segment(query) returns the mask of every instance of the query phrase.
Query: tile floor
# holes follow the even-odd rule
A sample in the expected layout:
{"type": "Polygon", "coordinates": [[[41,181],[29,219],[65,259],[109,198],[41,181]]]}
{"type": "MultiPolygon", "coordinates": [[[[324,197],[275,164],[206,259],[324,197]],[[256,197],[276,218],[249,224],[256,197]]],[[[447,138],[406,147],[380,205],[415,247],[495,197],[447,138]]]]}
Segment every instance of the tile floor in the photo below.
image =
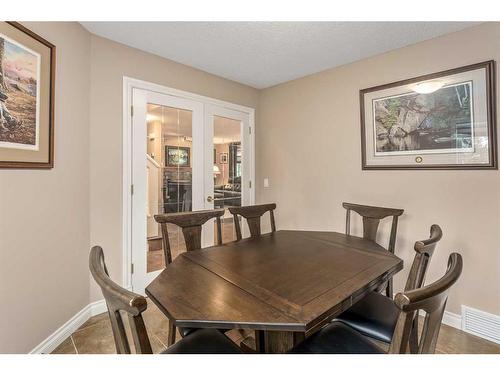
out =
{"type": "MultiPolygon", "coordinates": [[[[110,323],[106,312],[90,319],[58,347],[51,354],[106,354],[115,353],[115,348],[110,323]]],[[[451,327],[443,325],[440,332],[436,353],[443,354],[474,354],[478,353],[489,354],[500,354],[500,345],[466,333],[451,327]]],[[[154,304],[150,303],[144,315],[144,319],[148,330],[154,353],[160,352],[166,348],[167,337],[168,333],[168,322],[162,313],[158,310],[154,304]]],[[[238,344],[252,335],[251,331],[241,330],[232,330],[226,333],[232,340],[238,344]]],[[[176,339],[180,339],[179,333],[176,339]]]]}

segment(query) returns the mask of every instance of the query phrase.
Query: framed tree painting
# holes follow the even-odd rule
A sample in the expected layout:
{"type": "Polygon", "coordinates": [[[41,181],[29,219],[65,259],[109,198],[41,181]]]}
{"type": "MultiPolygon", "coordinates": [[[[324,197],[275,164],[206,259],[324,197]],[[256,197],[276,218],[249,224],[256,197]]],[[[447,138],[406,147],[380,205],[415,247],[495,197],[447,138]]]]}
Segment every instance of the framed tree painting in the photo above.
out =
{"type": "Polygon", "coordinates": [[[366,89],[360,91],[361,117],[362,169],[497,169],[496,121],[495,104],[495,81],[494,60],[366,89]]]}
{"type": "Polygon", "coordinates": [[[16,22],[0,22],[0,168],[52,168],[54,161],[54,93],[55,67],[55,46],[36,34],[16,22]]]}

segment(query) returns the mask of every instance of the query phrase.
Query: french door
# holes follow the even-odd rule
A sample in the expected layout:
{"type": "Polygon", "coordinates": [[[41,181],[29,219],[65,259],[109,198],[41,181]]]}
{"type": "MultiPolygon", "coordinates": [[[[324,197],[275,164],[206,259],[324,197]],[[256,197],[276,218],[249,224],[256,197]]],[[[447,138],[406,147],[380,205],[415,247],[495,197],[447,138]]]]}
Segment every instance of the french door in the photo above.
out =
{"type": "MultiPolygon", "coordinates": [[[[193,211],[251,204],[253,200],[251,173],[253,160],[249,114],[199,100],[140,89],[132,89],[132,175],[131,216],[132,286],[134,291],[143,293],[145,288],[165,267],[160,228],[154,219],[154,215],[193,211]]],[[[169,238],[173,260],[186,249],[181,230],[173,225],[168,227],[169,238]]],[[[227,210],[222,220],[223,226],[222,234],[224,242],[235,239],[234,224],[227,210]]],[[[202,230],[202,247],[214,245],[215,231],[215,221],[206,224],[202,230]]]]}

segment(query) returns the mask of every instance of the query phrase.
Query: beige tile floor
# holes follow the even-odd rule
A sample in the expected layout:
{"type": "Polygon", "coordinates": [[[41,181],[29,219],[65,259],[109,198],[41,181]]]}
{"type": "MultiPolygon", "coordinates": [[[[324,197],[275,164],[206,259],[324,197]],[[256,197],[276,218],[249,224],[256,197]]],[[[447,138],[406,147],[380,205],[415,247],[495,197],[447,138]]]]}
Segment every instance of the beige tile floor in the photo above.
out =
{"type": "MultiPolygon", "coordinates": [[[[91,318],[50,354],[109,354],[116,353],[110,322],[107,313],[104,313],[91,318]]],[[[168,333],[168,321],[153,303],[148,302],[148,308],[143,315],[148,332],[154,354],[160,352],[166,349],[168,333]]],[[[251,332],[246,332],[234,330],[227,332],[228,337],[238,344],[251,332]]],[[[177,333],[177,341],[181,336],[177,333]]],[[[128,326],[126,328],[128,332],[128,326]]]]}
{"type": "MultiPolygon", "coordinates": [[[[51,354],[105,354],[116,353],[110,323],[106,312],[90,319],[58,347],[51,354]]],[[[440,331],[436,353],[443,354],[474,354],[478,353],[489,354],[500,354],[500,345],[488,341],[448,326],[443,325],[440,331]]],[[[168,321],[153,303],[148,303],[148,310],[143,314],[154,352],[158,353],[166,348],[168,329],[168,321]]],[[[252,335],[251,331],[241,330],[232,330],[226,333],[232,340],[238,344],[252,335]]],[[[180,339],[179,333],[176,339],[180,339]]]]}

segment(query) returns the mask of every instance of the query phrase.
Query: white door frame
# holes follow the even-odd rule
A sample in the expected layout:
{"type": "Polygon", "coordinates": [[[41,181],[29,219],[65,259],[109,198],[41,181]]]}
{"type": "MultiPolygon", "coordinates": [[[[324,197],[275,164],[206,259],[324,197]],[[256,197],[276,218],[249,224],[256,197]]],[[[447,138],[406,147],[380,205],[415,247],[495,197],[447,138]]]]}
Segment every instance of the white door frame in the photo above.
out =
{"type": "Polygon", "coordinates": [[[251,183],[250,194],[250,204],[255,204],[255,108],[248,107],[176,89],[145,81],[123,76],[123,103],[122,164],[122,257],[123,261],[122,276],[122,285],[132,291],[132,243],[131,239],[132,233],[132,119],[132,95],[133,89],[141,89],[186,99],[196,100],[206,105],[210,104],[245,113],[249,115],[250,137],[249,147],[250,153],[250,179],[251,183]]]}

